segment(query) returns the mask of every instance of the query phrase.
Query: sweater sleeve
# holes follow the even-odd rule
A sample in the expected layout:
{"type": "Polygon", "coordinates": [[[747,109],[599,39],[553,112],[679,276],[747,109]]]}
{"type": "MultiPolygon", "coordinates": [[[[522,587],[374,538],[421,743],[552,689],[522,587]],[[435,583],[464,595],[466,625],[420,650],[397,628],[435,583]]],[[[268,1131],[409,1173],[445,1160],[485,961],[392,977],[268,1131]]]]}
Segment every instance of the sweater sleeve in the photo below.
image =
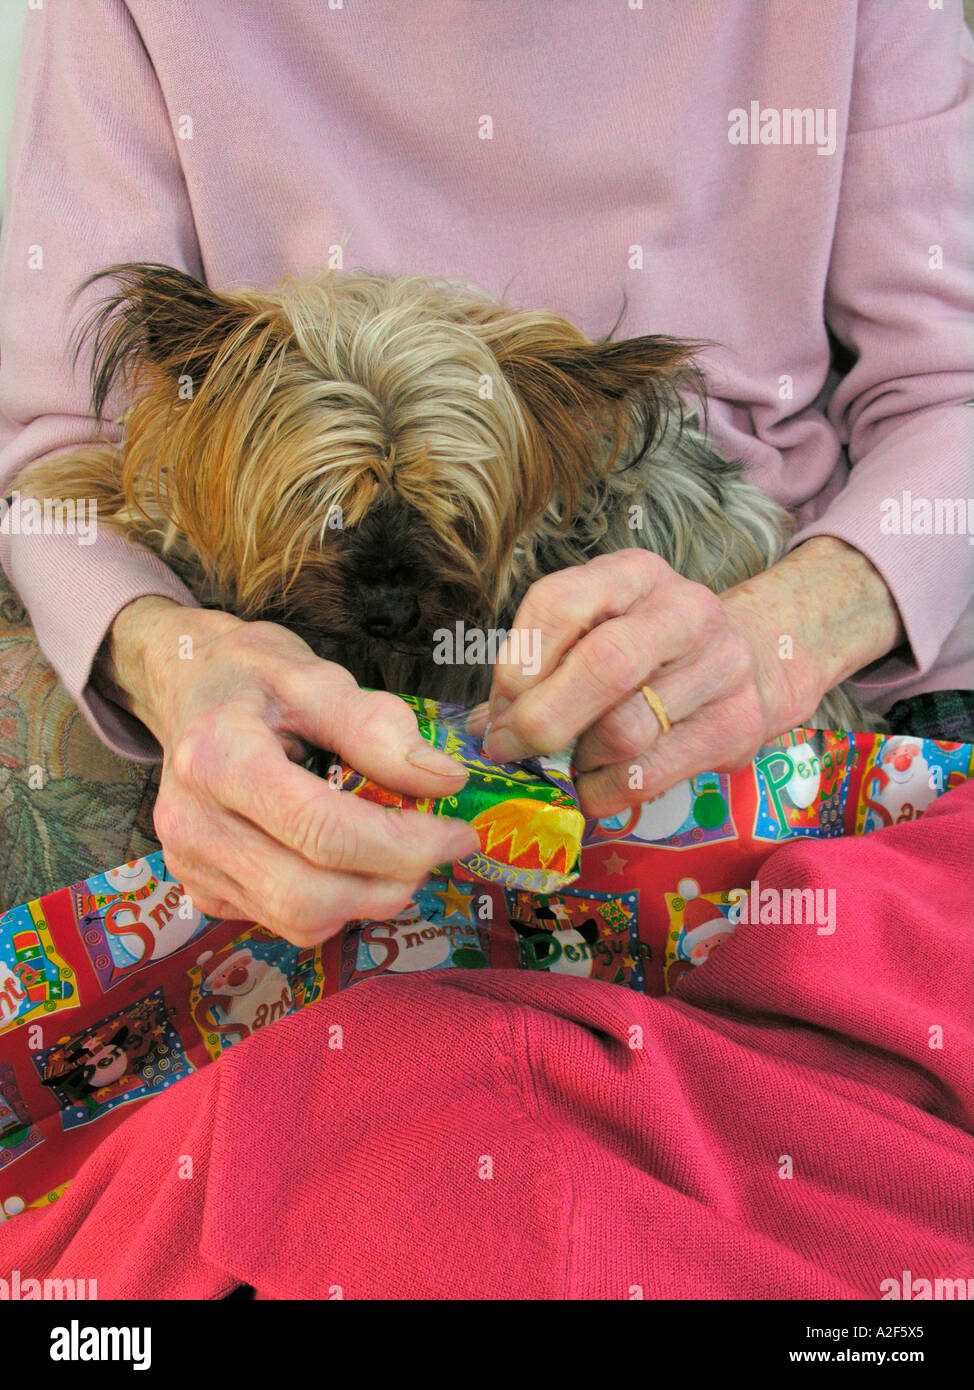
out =
{"type": "Polygon", "coordinates": [[[856,57],[842,184],[825,299],[826,322],[855,360],[833,395],[829,412],[852,466],[845,487],[818,519],[795,534],[792,547],[815,535],[832,535],[860,549],[879,570],[899,607],[910,647],[873,664],[856,678],[860,688],[901,686],[927,672],[974,596],[974,546],[961,513],[974,503],[974,382],[974,46],[964,24],[961,0],[947,0],[943,8],[860,0],[856,57]],[[928,508],[933,533],[926,535],[928,508]]]}
{"type": "MultiPolygon", "coordinates": [[[[124,0],[52,0],[27,13],[14,126],[8,155],[6,205],[0,263],[0,496],[11,497],[16,475],[30,463],[67,448],[119,437],[112,427],[97,428],[88,403],[86,354],[72,370],[69,340],[73,326],[105,289],[96,285],[71,309],[67,299],[87,274],[119,261],[148,260],[167,263],[202,277],[199,249],[173,131],[150,59],[124,0]]],[[[98,692],[91,682],[92,663],[118,611],[140,596],[157,593],[192,606],[194,596],[157,556],[105,530],[93,536],[20,534],[13,507],[0,523],[0,562],[28,609],[41,648],[101,739],[118,753],[145,763],[159,759],[159,746],[143,725],[98,692]]],[[[114,419],[125,403],[112,399],[105,416],[114,419]]]]}

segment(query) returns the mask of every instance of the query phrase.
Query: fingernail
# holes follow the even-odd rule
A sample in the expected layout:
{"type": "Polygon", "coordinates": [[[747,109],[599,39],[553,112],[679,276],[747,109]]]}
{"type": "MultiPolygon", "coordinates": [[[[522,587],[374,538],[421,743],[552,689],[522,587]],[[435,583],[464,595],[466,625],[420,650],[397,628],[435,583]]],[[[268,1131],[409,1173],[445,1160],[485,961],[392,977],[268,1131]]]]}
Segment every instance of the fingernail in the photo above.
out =
{"type": "Polygon", "coordinates": [[[425,771],[456,780],[465,778],[470,774],[459,762],[447,754],[424,742],[407,752],[407,761],[425,771]]]}
{"type": "Polygon", "coordinates": [[[518,762],[529,756],[529,751],[520,742],[511,730],[507,728],[490,730],[484,742],[484,750],[489,758],[498,763],[509,763],[518,762]]]}
{"type": "Polygon", "coordinates": [[[447,851],[450,855],[452,860],[465,859],[480,849],[480,838],[476,830],[469,826],[465,826],[458,829],[457,833],[449,840],[447,851]]]}
{"type": "Polygon", "coordinates": [[[468,732],[477,733],[484,729],[486,725],[489,706],[487,702],[483,702],[468,710],[465,725],[468,732]]]}
{"type": "Polygon", "coordinates": [[[489,720],[491,724],[500,719],[504,712],[509,708],[512,703],[511,699],[504,697],[498,697],[494,702],[488,702],[489,720]]]}

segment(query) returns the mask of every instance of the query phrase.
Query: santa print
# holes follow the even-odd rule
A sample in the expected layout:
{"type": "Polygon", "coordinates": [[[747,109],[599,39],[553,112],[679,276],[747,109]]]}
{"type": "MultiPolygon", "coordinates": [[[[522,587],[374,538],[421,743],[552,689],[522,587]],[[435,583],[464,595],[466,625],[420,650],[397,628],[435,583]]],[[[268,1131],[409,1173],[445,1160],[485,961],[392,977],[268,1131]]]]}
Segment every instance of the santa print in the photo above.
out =
{"type": "Polygon", "coordinates": [[[716,948],[724,942],[735,931],[735,925],[716,905],[697,895],[687,901],[683,914],[683,933],[679,943],[681,954],[694,965],[701,965],[716,948]]]}

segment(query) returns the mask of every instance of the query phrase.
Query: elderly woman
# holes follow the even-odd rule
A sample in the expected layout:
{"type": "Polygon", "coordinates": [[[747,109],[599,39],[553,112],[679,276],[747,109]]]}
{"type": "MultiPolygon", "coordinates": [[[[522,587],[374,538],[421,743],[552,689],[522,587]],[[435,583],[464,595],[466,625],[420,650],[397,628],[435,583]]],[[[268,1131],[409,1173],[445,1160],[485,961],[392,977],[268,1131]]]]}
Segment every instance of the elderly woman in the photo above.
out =
{"type": "MultiPolygon", "coordinates": [[[[824,692],[850,675],[873,707],[974,684],[974,555],[969,536],[910,526],[913,501],[968,497],[974,453],[969,50],[959,4],[880,3],[752,6],[742,29],[736,5],[410,6],[335,7],[289,0],[253,13],[226,2],[191,10],[141,0],[96,0],[29,11],[3,249],[0,488],[32,461],[95,437],[82,380],[69,373],[65,300],[86,274],[116,261],[151,260],[183,268],[214,285],[267,282],[323,264],[341,242],[347,262],[387,271],[461,276],[526,307],[550,306],[597,333],[626,293],[632,330],[707,339],[711,438],[799,521],[788,555],[766,573],[716,598],[648,554],[615,554],[537,582],[514,622],[542,634],[541,669],[529,676],[502,662],[495,671],[488,752],[505,759],[577,742],[583,810],[604,816],[705,769],[736,766],[809,715],[824,692]],[[845,350],[845,376],[830,376],[830,343],[845,350]]],[[[164,763],[154,820],[169,863],[203,911],[262,920],[293,941],[318,941],[350,917],[396,912],[431,867],[471,848],[467,827],[402,815],[393,837],[379,809],[330,793],[295,761],[309,745],[330,747],[374,778],[415,796],[456,787],[457,771],[420,741],[410,713],[388,695],[367,693],[286,629],[201,609],[165,564],[106,531],[84,547],[68,536],[8,534],[0,558],[29,609],[41,646],[103,739],[120,754],[164,763]]]]}

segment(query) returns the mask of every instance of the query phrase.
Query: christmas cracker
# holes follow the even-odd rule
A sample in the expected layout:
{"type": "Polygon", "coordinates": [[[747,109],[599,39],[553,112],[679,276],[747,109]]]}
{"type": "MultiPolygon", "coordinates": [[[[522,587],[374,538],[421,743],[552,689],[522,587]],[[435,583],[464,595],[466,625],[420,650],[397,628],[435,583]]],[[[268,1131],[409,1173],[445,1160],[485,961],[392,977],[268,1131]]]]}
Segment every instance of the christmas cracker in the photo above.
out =
{"type": "Polygon", "coordinates": [[[421,737],[459,762],[470,773],[464,787],[455,795],[436,798],[414,798],[382,787],[332,756],[321,770],[335,786],[376,803],[398,809],[416,809],[434,815],[446,815],[467,821],[479,832],[480,850],[457,863],[472,877],[490,883],[533,892],[553,892],[577,880],[580,851],[585,824],[572,783],[567,755],[533,757],[518,763],[497,764],[485,756],[480,740],[466,730],[466,708],[413,696],[400,696],[415,713],[421,737]]]}

